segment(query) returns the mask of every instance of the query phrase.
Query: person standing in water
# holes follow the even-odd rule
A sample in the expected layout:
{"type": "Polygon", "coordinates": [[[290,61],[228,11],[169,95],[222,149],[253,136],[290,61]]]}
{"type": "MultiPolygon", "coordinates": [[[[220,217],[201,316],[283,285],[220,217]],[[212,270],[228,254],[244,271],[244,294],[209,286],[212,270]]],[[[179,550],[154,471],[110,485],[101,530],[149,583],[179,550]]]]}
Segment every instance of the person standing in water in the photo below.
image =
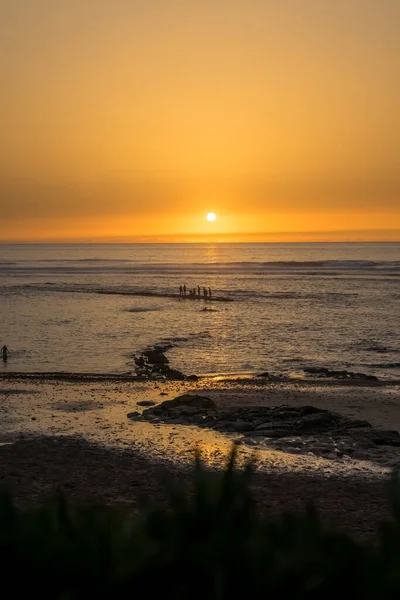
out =
{"type": "Polygon", "coordinates": [[[212,297],[212,295],[211,288],[209,286],[208,290],[208,294],[210,301],[212,297]]]}
{"type": "Polygon", "coordinates": [[[4,362],[7,361],[8,357],[9,350],[8,349],[6,345],[3,345],[2,349],[1,350],[2,354],[2,358],[4,362]]]}
{"type": "Polygon", "coordinates": [[[186,295],[186,290],[187,292],[186,284],[184,284],[183,289],[183,293],[185,297],[186,295]]]}
{"type": "Polygon", "coordinates": [[[198,296],[200,297],[201,295],[201,289],[199,285],[197,287],[198,296]]]}
{"type": "Polygon", "coordinates": [[[207,300],[207,297],[208,293],[206,288],[204,286],[203,291],[204,295],[204,299],[207,300]]]}
{"type": "Polygon", "coordinates": [[[183,288],[181,284],[179,287],[179,295],[182,296],[183,294],[183,288]]]}

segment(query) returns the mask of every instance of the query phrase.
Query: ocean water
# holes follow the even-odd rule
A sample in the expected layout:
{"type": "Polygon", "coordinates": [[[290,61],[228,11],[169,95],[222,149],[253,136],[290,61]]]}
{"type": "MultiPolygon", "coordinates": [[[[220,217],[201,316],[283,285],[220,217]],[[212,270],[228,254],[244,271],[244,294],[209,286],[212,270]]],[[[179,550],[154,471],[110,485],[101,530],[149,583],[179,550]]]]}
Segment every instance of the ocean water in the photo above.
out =
{"type": "Polygon", "coordinates": [[[172,366],[190,374],[263,372],[300,374],[305,366],[320,366],[365,372],[388,378],[400,377],[400,243],[259,243],[247,244],[0,245],[0,343],[10,347],[9,361],[0,364],[0,369],[17,372],[62,371],[77,373],[133,373],[133,354],[162,340],[173,340],[177,346],[168,353],[172,366]],[[179,285],[184,283],[190,288],[198,285],[212,287],[213,295],[232,299],[229,303],[212,302],[213,311],[203,311],[204,303],[179,300],[179,285]]]}

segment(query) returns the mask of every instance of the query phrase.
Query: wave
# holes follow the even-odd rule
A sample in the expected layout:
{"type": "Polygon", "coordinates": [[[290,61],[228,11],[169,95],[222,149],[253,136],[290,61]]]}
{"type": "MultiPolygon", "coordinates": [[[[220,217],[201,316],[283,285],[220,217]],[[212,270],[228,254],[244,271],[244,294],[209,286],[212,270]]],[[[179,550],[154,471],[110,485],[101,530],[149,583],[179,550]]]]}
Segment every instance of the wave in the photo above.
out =
{"type": "MultiPolygon", "coordinates": [[[[56,284],[51,284],[50,288],[48,284],[24,284],[20,286],[11,286],[6,289],[11,291],[20,290],[30,291],[91,294],[157,298],[204,301],[203,296],[193,298],[188,296],[182,298],[178,292],[173,292],[165,290],[134,289],[124,286],[112,286],[108,287],[67,284],[61,286],[56,284]]],[[[337,299],[349,297],[357,297],[358,293],[305,293],[292,291],[264,293],[251,290],[235,289],[237,290],[219,290],[219,295],[212,295],[212,301],[221,302],[233,302],[235,299],[245,301],[250,300],[272,300],[276,299],[283,300],[296,300],[319,299],[323,298],[330,299],[337,299]]],[[[135,313],[161,310],[161,307],[132,307],[124,310],[127,312],[135,313]]]]}
{"type": "Polygon", "coordinates": [[[311,267],[360,269],[361,268],[400,268],[400,261],[394,260],[384,261],[362,260],[304,260],[300,261],[294,260],[262,261],[225,261],[217,262],[213,261],[199,262],[141,262],[135,259],[107,258],[76,258],[72,259],[47,258],[38,260],[4,261],[0,260],[0,266],[18,265],[22,268],[40,268],[41,264],[56,263],[60,265],[64,264],[77,263],[80,265],[83,263],[113,263],[124,265],[128,264],[135,268],[157,269],[161,267],[166,268],[209,267],[209,268],[232,267],[241,267],[254,266],[296,268],[311,267]]]}
{"type": "MultiPolygon", "coordinates": [[[[305,293],[293,291],[271,292],[259,292],[255,290],[237,289],[228,292],[246,299],[293,299],[320,299],[333,300],[345,298],[354,298],[359,296],[359,293],[355,292],[327,292],[323,291],[318,293],[305,293]]],[[[225,290],[221,290],[222,293],[225,293],[225,290]]]]}
{"type": "Polygon", "coordinates": [[[134,260],[83,258],[74,260],[47,259],[35,262],[23,261],[16,263],[0,263],[0,273],[6,274],[19,273],[29,274],[33,273],[76,274],[108,272],[125,274],[140,273],[159,274],[172,273],[182,274],[189,273],[212,273],[227,274],[242,273],[255,274],[271,272],[298,272],[304,275],[313,274],[325,274],[332,275],[345,272],[367,272],[377,274],[388,273],[397,275],[400,271],[400,261],[335,260],[321,261],[261,261],[217,262],[169,263],[144,263],[134,260]]]}
{"type": "MultiPolygon", "coordinates": [[[[1,290],[3,293],[7,291],[12,293],[16,291],[28,291],[73,293],[126,296],[133,297],[141,297],[162,298],[183,301],[191,301],[204,302],[205,298],[201,296],[190,297],[189,295],[181,296],[178,291],[174,292],[168,291],[157,291],[142,289],[141,290],[124,287],[88,287],[84,285],[66,285],[62,286],[56,285],[52,285],[49,289],[47,285],[33,284],[24,284],[20,286],[9,286],[1,290]]],[[[211,299],[214,302],[230,303],[234,301],[232,297],[213,295],[211,299]]],[[[133,308],[127,312],[143,312],[146,310],[158,310],[153,308],[145,309],[139,309],[133,308]]]]}
{"type": "MultiPolygon", "coordinates": [[[[35,292],[62,293],[110,295],[180,300],[205,301],[203,296],[192,297],[188,296],[184,297],[180,296],[177,289],[166,288],[154,289],[140,286],[120,285],[101,286],[90,284],[67,283],[61,284],[46,282],[47,283],[12,285],[2,288],[1,293],[35,292]]],[[[214,292],[211,301],[229,303],[234,301],[251,302],[274,300],[314,300],[332,303],[351,301],[361,295],[356,292],[328,292],[324,291],[318,292],[287,291],[261,292],[254,289],[245,289],[241,288],[231,289],[221,288],[214,292]]],[[[162,310],[160,307],[132,307],[124,310],[134,313],[162,310]]]]}

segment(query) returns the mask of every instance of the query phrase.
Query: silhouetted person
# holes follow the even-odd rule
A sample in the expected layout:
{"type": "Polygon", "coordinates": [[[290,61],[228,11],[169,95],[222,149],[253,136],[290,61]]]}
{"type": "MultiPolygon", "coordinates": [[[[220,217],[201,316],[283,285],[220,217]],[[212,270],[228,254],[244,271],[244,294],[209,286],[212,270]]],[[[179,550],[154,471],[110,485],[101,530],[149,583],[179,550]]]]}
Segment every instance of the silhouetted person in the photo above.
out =
{"type": "Polygon", "coordinates": [[[204,286],[203,291],[204,295],[204,299],[207,300],[208,293],[206,288],[204,286]]]}
{"type": "Polygon", "coordinates": [[[3,361],[7,361],[8,357],[8,353],[9,351],[6,345],[3,345],[2,350],[1,348],[2,356],[3,361]]]}
{"type": "Polygon", "coordinates": [[[198,296],[200,297],[201,295],[201,289],[199,285],[197,287],[198,296]]]}
{"type": "Polygon", "coordinates": [[[186,296],[187,288],[186,289],[186,284],[184,284],[183,288],[183,292],[184,296],[186,296]]]}
{"type": "Polygon", "coordinates": [[[209,286],[208,291],[209,298],[211,301],[212,294],[211,289],[209,286]]]}
{"type": "Polygon", "coordinates": [[[181,297],[183,293],[183,288],[181,284],[179,287],[179,293],[181,297]]]}

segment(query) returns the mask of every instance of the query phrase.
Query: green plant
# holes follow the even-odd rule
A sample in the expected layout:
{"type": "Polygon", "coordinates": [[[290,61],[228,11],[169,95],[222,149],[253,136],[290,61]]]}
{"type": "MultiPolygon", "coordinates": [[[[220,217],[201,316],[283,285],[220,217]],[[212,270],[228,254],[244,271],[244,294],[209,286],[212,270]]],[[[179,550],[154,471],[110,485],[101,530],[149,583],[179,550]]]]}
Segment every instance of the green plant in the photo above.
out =
{"type": "Polygon", "coordinates": [[[15,597],[39,596],[45,599],[129,597],[141,596],[184,599],[287,598],[336,598],[340,595],[368,598],[394,598],[400,591],[400,490],[396,476],[392,479],[390,495],[394,520],[382,525],[381,535],[374,545],[359,542],[324,526],[316,512],[309,506],[300,517],[286,514],[270,521],[259,516],[250,491],[251,463],[241,470],[237,468],[233,451],[227,469],[220,475],[206,472],[197,456],[192,489],[169,488],[169,504],[165,507],[145,504],[139,515],[130,518],[117,508],[73,506],[60,495],[40,507],[18,510],[9,494],[3,490],[0,499],[0,550],[2,587],[15,597]]]}

